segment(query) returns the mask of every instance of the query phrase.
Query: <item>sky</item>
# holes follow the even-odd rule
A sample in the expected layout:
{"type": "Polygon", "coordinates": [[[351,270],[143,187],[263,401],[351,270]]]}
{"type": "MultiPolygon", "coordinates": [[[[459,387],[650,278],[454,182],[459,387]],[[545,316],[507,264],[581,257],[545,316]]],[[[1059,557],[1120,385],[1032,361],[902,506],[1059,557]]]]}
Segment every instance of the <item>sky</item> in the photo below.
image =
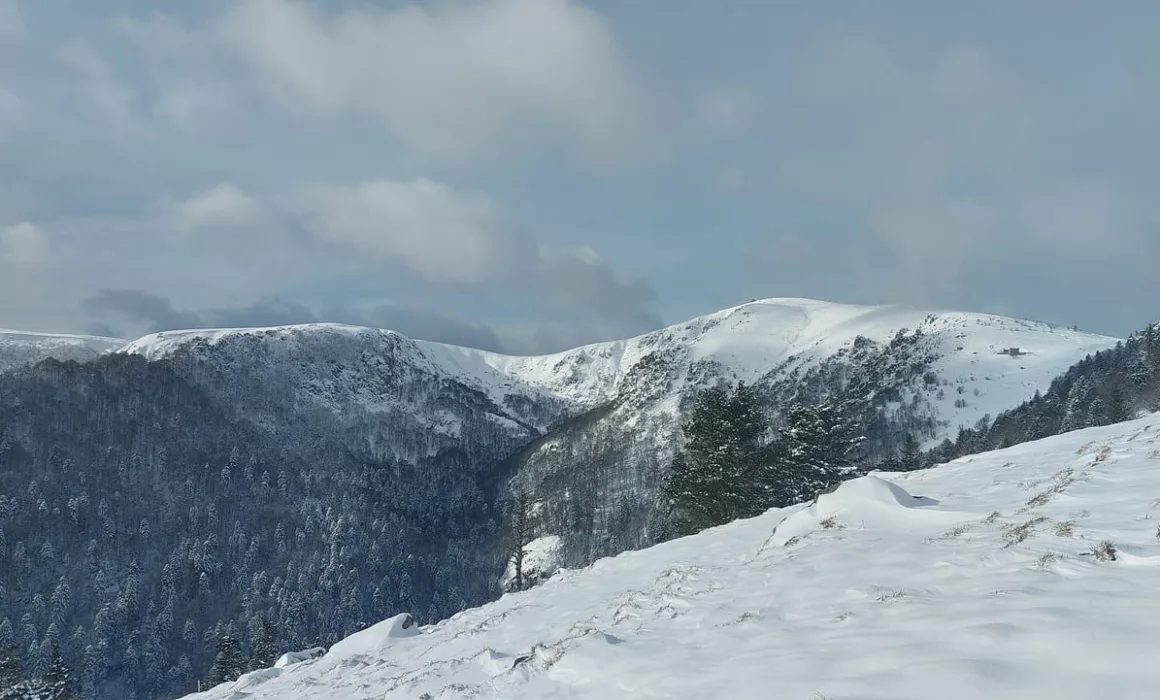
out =
{"type": "Polygon", "coordinates": [[[1160,317],[1160,4],[1151,0],[934,3],[923,1],[601,0],[0,0],[0,327],[129,337],[164,329],[334,321],[390,328],[414,337],[515,353],[543,352],[634,335],[756,298],[791,297],[1002,313],[1122,336],[1160,317]]]}

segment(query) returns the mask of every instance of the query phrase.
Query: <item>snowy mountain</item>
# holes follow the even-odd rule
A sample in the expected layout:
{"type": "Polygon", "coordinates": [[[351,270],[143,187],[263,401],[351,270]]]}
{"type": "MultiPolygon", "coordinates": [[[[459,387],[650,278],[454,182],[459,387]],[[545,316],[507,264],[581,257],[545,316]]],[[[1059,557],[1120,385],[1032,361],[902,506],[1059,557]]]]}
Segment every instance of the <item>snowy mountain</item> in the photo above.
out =
{"type": "Polygon", "coordinates": [[[217,367],[219,389],[237,397],[247,417],[272,424],[302,420],[301,407],[319,408],[362,445],[404,461],[454,448],[461,442],[463,411],[480,409],[510,438],[527,446],[508,467],[522,486],[545,500],[538,529],[562,537],[561,560],[576,567],[606,555],[655,543],[665,530],[656,499],[666,463],[679,439],[682,416],[696,389],[740,379],[760,387],[772,414],[792,402],[834,396],[850,401],[866,440],[866,460],[894,454],[902,440],[911,434],[930,446],[1032,397],[1075,362],[1119,341],[1055,326],[983,314],[925,311],[893,306],[853,306],[801,299],[770,299],[735,307],[627,340],[596,344],[548,356],[516,357],[413,340],[389,331],[325,324],[258,329],[222,329],[159,333],[130,343],[123,352],[184,362],[192,376],[217,367]]]}
{"type": "Polygon", "coordinates": [[[523,573],[544,579],[560,565],[578,569],[602,557],[664,541],[669,518],[657,490],[679,438],[682,415],[697,390],[721,382],[750,381],[774,422],[791,403],[830,398],[840,400],[865,439],[862,463],[895,453],[904,435],[933,442],[990,413],[1014,406],[1046,386],[1073,361],[1117,341],[1045,325],[990,316],[837,305],[801,300],[770,300],[737,307],[626,341],[599,344],[545,357],[509,357],[412,340],[391,331],[325,324],[257,329],[198,330],[153,334],[85,363],[44,362],[0,373],[0,574],[0,648],[18,639],[27,670],[45,667],[58,647],[88,698],[169,697],[189,692],[221,653],[214,645],[233,636],[254,668],[272,664],[280,651],[333,645],[371,622],[407,609],[423,625],[498,598],[508,559],[509,488],[517,485],[534,497],[525,532],[537,539],[523,573]]]}
{"type": "Polygon", "coordinates": [[[854,306],[799,299],[770,299],[729,309],[630,340],[599,344],[545,357],[514,358],[457,350],[524,382],[591,408],[588,412],[560,426],[523,452],[517,471],[523,487],[545,498],[541,532],[563,536],[562,560],[574,567],[623,550],[648,546],[664,535],[656,497],[668,460],[679,441],[681,419],[695,390],[721,382],[743,380],[759,387],[773,415],[792,402],[834,397],[847,402],[862,433],[867,436],[864,458],[870,461],[894,454],[909,435],[931,447],[1046,390],[1053,378],[1087,355],[1115,345],[1119,341],[1046,324],[982,314],[925,311],[893,306],[854,306]]]}
{"type": "Polygon", "coordinates": [[[17,366],[29,364],[51,357],[61,360],[88,360],[121,347],[125,344],[125,340],[94,336],[38,333],[12,330],[0,329],[0,372],[17,366]]]}
{"type": "Polygon", "coordinates": [[[1062,700],[1102,697],[1144,698],[1155,696],[1160,548],[1156,519],[1160,505],[1160,415],[1132,422],[1080,431],[907,474],[878,474],[851,481],[818,500],[559,574],[541,586],[421,628],[402,615],[358,633],[316,658],[255,672],[190,699],[503,698],[810,698],[903,700],[1008,698],[1062,700]]]}
{"type": "Polygon", "coordinates": [[[633,392],[641,370],[661,357],[672,358],[669,382],[649,406],[650,411],[675,413],[686,390],[716,380],[773,381],[780,375],[798,373],[848,352],[860,338],[885,346],[901,332],[919,330],[929,338],[923,346],[935,356],[929,369],[939,376],[941,386],[970,387],[972,396],[956,405],[958,394],[950,392],[932,402],[931,411],[940,420],[931,443],[1014,406],[1046,388],[1052,379],[1088,354],[1114,346],[1118,340],[1046,324],[983,314],[927,311],[895,306],[856,306],[801,299],[768,299],[731,308],[631,339],[595,344],[556,354],[527,357],[509,356],[409,339],[393,332],[334,324],[315,324],[269,328],[200,330],[158,333],[130,343],[122,349],[154,360],[170,356],[189,346],[213,347],[239,337],[260,338],[285,345],[279,356],[289,360],[308,338],[326,338],[335,349],[342,339],[393,338],[396,347],[405,346],[408,354],[399,358],[434,376],[439,375],[477,389],[501,405],[516,395],[532,400],[553,399],[574,409],[594,409],[633,392]]]}

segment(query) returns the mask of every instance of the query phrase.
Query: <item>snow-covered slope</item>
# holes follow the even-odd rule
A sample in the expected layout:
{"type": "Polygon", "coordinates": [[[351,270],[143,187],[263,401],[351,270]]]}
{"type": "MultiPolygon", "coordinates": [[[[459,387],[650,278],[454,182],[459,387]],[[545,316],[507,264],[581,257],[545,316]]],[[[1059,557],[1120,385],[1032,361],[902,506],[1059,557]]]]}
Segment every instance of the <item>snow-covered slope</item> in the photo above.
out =
{"type": "MultiPolygon", "coordinates": [[[[122,352],[141,355],[152,361],[172,357],[184,351],[206,352],[214,349],[253,354],[259,345],[268,362],[316,369],[320,363],[344,364],[338,371],[350,374],[345,378],[353,385],[366,384],[367,376],[353,372],[357,366],[365,364],[368,371],[383,374],[397,373],[402,368],[438,382],[453,381],[480,392],[500,406],[507,404],[509,397],[527,400],[563,403],[542,389],[523,382],[473,358],[470,354],[435,343],[416,341],[392,331],[340,324],[317,323],[263,328],[207,329],[160,332],[143,337],[123,347],[122,352]]],[[[340,396],[354,400],[371,410],[397,405],[399,398],[372,385],[370,390],[349,394],[332,377],[324,387],[315,381],[316,388],[327,394],[336,409],[341,409],[340,396]]]]}
{"type": "Polygon", "coordinates": [[[103,353],[117,349],[125,344],[124,340],[95,336],[39,333],[4,329],[0,329],[0,372],[20,365],[33,363],[51,357],[61,360],[90,360],[103,353]]]}
{"type": "Polygon", "coordinates": [[[1027,400],[1083,356],[1114,345],[1117,340],[1043,324],[981,314],[925,311],[889,306],[854,306],[799,299],[769,299],[732,308],[631,339],[592,345],[548,356],[514,357],[408,339],[390,331],[326,324],[269,328],[166,332],[142,338],[124,349],[151,358],[185,358],[202,370],[216,367],[234,378],[220,382],[236,403],[237,385],[246,382],[269,400],[252,402],[259,419],[273,425],[293,418],[285,410],[321,406],[342,422],[338,428],[383,455],[402,460],[489,440],[481,433],[462,433],[463,421],[480,410],[518,445],[513,468],[521,487],[545,500],[538,525],[541,534],[561,537],[560,560],[576,567],[607,555],[652,544],[667,523],[656,496],[673,450],[679,444],[681,421],[696,390],[725,381],[753,382],[774,414],[793,401],[832,397],[851,402],[850,419],[867,434],[862,459],[871,461],[897,453],[902,437],[911,434],[931,446],[1027,400]],[[411,448],[399,450],[404,434],[411,448]],[[1017,347],[1016,356],[1000,352],[1017,347]]]}
{"type": "Polygon", "coordinates": [[[1027,700],[1155,697],[1160,677],[1154,662],[1160,650],[1160,540],[1160,415],[1133,422],[1081,431],[908,474],[880,474],[849,482],[811,505],[798,506],[645,550],[599,561],[587,570],[564,572],[542,585],[406,635],[397,633],[403,617],[378,626],[318,659],[253,674],[195,697],[204,700],[338,700],[408,698],[809,698],[901,700],[1017,698],[1027,700]]]}
{"type": "Polygon", "coordinates": [[[318,324],[272,328],[199,330],[158,333],[130,343],[124,350],[157,360],[197,341],[212,345],[240,336],[277,339],[279,343],[312,335],[354,338],[375,334],[394,337],[408,347],[410,358],[431,373],[448,377],[482,391],[501,405],[510,394],[534,397],[552,396],[580,408],[594,408],[619,396],[642,361],[661,352],[676,360],[674,381],[650,402],[649,411],[672,413],[697,367],[715,366],[729,378],[754,382],[781,368],[802,369],[851,347],[859,336],[885,345],[902,330],[921,329],[938,358],[932,368],[949,387],[965,386],[971,393],[964,401],[954,389],[937,401],[936,412],[944,424],[933,441],[956,434],[959,427],[973,426],[984,414],[993,416],[1026,400],[1083,356],[1114,345],[1118,340],[1046,324],[991,315],[959,312],[934,312],[895,306],[855,306],[804,299],[768,299],[738,306],[631,339],[591,345],[552,355],[520,357],[406,339],[395,333],[335,324],[318,324]],[[1025,354],[1015,357],[999,352],[1013,346],[1025,354]]]}
{"type": "Polygon", "coordinates": [[[932,369],[953,387],[964,383],[972,394],[966,405],[956,407],[957,391],[947,392],[936,409],[947,424],[937,437],[954,436],[960,426],[971,427],[984,415],[993,415],[1017,405],[1047,387],[1052,379],[1090,353],[1114,346],[1119,340],[1042,323],[985,314],[921,310],[898,306],[856,306],[805,299],[758,300],[631,339],[592,345],[552,355],[533,357],[511,357],[461,349],[451,351],[495,368],[507,375],[592,407],[616,396],[631,369],[650,353],[673,348],[685,349],[685,370],[671,389],[674,396],[682,390],[689,366],[708,362],[728,368],[734,378],[753,383],[785,363],[798,367],[823,360],[852,345],[859,336],[884,345],[902,329],[924,331],[939,356],[932,369]],[[1008,348],[1018,348],[1023,355],[1000,354],[1008,348]]]}

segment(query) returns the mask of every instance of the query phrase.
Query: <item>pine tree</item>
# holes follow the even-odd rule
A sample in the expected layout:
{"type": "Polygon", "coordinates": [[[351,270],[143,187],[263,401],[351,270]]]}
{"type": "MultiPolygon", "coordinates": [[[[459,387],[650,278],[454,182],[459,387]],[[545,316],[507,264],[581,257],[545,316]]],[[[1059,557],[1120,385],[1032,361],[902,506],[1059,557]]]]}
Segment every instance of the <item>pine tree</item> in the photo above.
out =
{"type": "Polygon", "coordinates": [[[1118,423],[1130,420],[1131,414],[1126,393],[1121,386],[1116,386],[1112,391],[1109,399],[1108,414],[1111,423],[1118,423]]]}
{"type": "Polygon", "coordinates": [[[902,446],[899,460],[901,464],[900,471],[912,471],[922,468],[922,460],[921,447],[918,441],[913,434],[908,433],[905,438],[902,446]]]}
{"type": "Polygon", "coordinates": [[[831,403],[825,402],[815,406],[793,405],[788,412],[779,443],[779,467],[775,470],[777,477],[777,504],[783,506],[811,499],[831,486],[857,473],[857,469],[851,459],[851,454],[861,441],[861,437],[855,437],[838,407],[831,403]]]}
{"type": "Polygon", "coordinates": [[[47,670],[41,679],[40,684],[43,688],[42,700],[78,700],[79,696],[76,690],[72,672],[65,663],[59,652],[58,648],[54,645],[52,649],[49,665],[47,670]]]}
{"type": "Polygon", "coordinates": [[[740,382],[734,390],[723,387],[711,388],[700,393],[695,400],[691,416],[684,426],[685,449],[674,456],[664,489],[676,512],[679,529],[686,534],[757,514],[769,507],[768,481],[761,472],[769,465],[766,445],[767,423],[760,409],[756,393],[752,387],[740,382]]]}
{"type": "Polygon", "coordinates": [[[23,679],[23,671],[19,649],[15,644],[9,644],[0,649],[0,700],[6,700],[10,697],[15,697],[14,689],[23,679]]]}
{"type": "Polygon", "coordinates": [[[252,671],[271,667],[276,659],[274,630],[264,615],[259,614],[251,624],[251,654],[248,669],[252,671]]]}
{"type": "Polygon", "coordinates": [[[218,636],[216,644],[216,657],[210,669],[208,679],[210,685],[215,686],[219,684],[235,680],[242,675],[245,669],[245,664],[240,643],[231,633],[227,632],[218,636]]]}

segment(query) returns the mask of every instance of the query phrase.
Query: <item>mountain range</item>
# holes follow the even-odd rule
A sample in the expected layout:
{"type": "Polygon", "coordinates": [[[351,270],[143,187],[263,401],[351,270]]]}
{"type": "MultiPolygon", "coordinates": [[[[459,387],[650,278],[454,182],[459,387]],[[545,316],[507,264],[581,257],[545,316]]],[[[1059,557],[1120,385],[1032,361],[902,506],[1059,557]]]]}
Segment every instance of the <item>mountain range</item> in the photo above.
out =
{"type": "Polygon", "coordinates": [[[858,457],[866,465],[895,454],[909,437],[934,447],[1034,398],[1071,366],[1120,341],[1053,325],[982,314],[834,304],[803,299],[772,299],[745,304],[633,338],[537,357],[515,357],[409,339],[391,331],[331,324],[162,332],[132,341],[18,334],[0,352],[0,463],[0,638],[5,618],[32,665],[45,664],[54,643],[81,673],[90,694],[109,697],[174,695],[204,673],[215,655],[210,640],[236,634],[257,666],[272,661],[270,649],[328,644],[403,609],[430,623],[501,594],[507,495],[516,489],[535,496],[534,533],[553,542],[553,566],[575,567],[668,539],[667,512],[658,491],[690,401],[700,388],[739,381],[753,384],[774,420],[789,403],[839,399],[866,440],[858,457]]]}

